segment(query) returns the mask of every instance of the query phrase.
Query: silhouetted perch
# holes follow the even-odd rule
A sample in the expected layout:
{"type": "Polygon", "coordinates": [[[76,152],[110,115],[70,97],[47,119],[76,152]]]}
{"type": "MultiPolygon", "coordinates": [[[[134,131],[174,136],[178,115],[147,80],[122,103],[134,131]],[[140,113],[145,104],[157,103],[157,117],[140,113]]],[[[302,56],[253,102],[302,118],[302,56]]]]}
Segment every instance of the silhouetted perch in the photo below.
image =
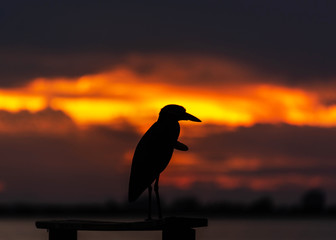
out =
{"type": "Polygon", "coordinates": [[[192,228],[205,227],[209,224],[207,218],[192,218],[172,217],[168,217],[163,219],[137,222],[121,222],[101,221],[79,220],[61,220],[39,221],[36,222],[36,227],[40,229],[47,229],[49,233],[49,240],[77,240],[77,231],[162,231],[162,240],[175,240],[179,239],[190,240],[195,240],[195,230],[192,228]]]}

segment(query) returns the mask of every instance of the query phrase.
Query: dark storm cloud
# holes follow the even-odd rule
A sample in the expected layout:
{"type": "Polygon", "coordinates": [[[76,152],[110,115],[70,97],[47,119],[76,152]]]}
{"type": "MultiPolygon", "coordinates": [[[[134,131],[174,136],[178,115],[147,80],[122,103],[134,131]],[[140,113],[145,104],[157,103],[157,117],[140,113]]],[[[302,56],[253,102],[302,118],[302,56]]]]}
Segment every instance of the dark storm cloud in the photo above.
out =
{"type": "Polygon", "coordinates": [[[76,130],[77,128],[75,124],[70,117],[61,111],[56,111],[50,108],[47,108],[42,110],[35,113],[30,112],[25,110],[14,113],[2,110],[0,110],[0,132],[13,133],[31,133],[54,134],[63,134],[67,132],[71,132],[76,130]]]}
{"type": "Polygon", "coordinates": [[[201,138],[185,139],[190,147],[190,151],[200,159],[197,165],[190,166],[194,175],[199,176],[208,176],[208,182],[196,182],[187,189],[179,192],[173,189],[170,190],[178,195],[187,195],[196,196],[200,199],[211,200],[222,198],[236,201],[249,200],[264,194],[272,196],[279,202],[294,202],[298,200],[300,195],[309,188],[318,186],[328,191],[328,195],[331,202],[335,202],[335,174],[336,170],[335,153],[336,128],[326,128],[303,126],[295,126],[284,124],[275,125],[259,124],[249,127],[241,127],[234,130],[230,129],[217,129],[217,133],[210,134],[201,138]],[[233,188],[222,186],[213,180],[222,176],[229,184],[231,179],[242,184],[233,188]],[[215,197],[206,197],[205,193],[215,197]]]}
{"type": "Polygon", "coordinates": [[[127,187],[130,164],[125,160],[125,156],[133,149],[139,137],[133,128],[129,127],[117,130],[105,127],[96,126],[85,130],[77,129],[62,134],[32,133],[27,132],[15,133],[0,133],[0,179],[5,187],[1,195],[0,201],[19,202],[25,201],[42,202],[99,202],[114,199],[124,200],[127,195],[127,187]]]}
{"type": "MultiPolygon", "coordinates": [[[[0,135],[0,182],[4,184],[4,189],[1,193],[1,201],[70,202],[80,202],[105,201],[109,199],[126,200],[131,156],[140,137],[136,130],[131,126],[126,124],[114,127],[93,126],[83,129],[74,126],[71,120],[63,112],[47,109],[34,114],[26,112],[11,113],[0,111],[0,124],[6,128],[7,132],[2,131],[0,135]],[[11,132],[7,129],[11,122],[14,126],[11,132]],[[66,126],[62,128],[56,124],[66,126]]],[[[307,179],[321,177],[333,180],[324,187],[334,192],[334,173],[336,169],[334,147],[336,136],[336,128],[303,127],[287,125],[272,125],[260,124],[250,127],[241,127],[234,130],[218,126],[217,132],[201,138],[189,138],[183,133],[183,142],[189,144],[191,157],[194,153],[201,161],[187,169],[182,169],[170,167],[164,174],[168,175],[181,174],[185,176],[196,174],[201,181],[203,176],[208,177],[205,181],[194,183],[187,189],[182,190],[170,185],[162,185],[162,191],[168,202],[177,197],[194,196],[206,201],[214,201],[219,198],[235,200],[241,198],[250,199],[265,190],[256,190],[248,189],[248,185],[243,185],[234,190],[224,189],[215,182],[218,173],[230,177],[249,182],[255,179],[261,179],[266,182],[275,178],[279,183],[279,188],[268,190],[274,195],[287,201],[286,192],[296,191],[295,197],[307,186],[300,184],[288,186],[287,176],[297,176],[307,179]],[[232,159],[261,160],[261,165],[255,169],[240,167],[228,170],[220,169],[222,164],[232,159]]]]}
{"type": "Polygon", "coordinates": [[[251,127],[242,127],[238,128],[234,131],[225,131],[217,133],[196,141],[193,147],[202,158],[210,165],[215,162],[228,161],[231,159],[247,159],[245,165],[248,165],[248,160],[252,161],[256,159],[261,161],[260,167],[253,169],[247,168],[235,169],[228,171],[227,175],[244,176],[271,176],[280,175],[284,176],[289,174],[306,175],[310,176],[317,175],[321,176],[326,175],[333,176],[336,170],[336,166],[335,159],[336,155],[335,150],[336,128],[325,128],[302,126],[293,126],[284,124],[278,125],[267,125],[259,124],[251,127]]]}
{"type": "MultiPolygon", "coordinates": [[[[286,188],[277,189],[276,191],[268,190],[260,190],[256,191],[249,188],[244,188],[224,189],[214,183],[195,182],[190,188],[186,189],[179,189],[173,186],[165,186],[161,187],[160,197],[162,194],[162,199],[169,202],[172,202],[177,199],[185,199],[189,197],[193,197],[201,202],[210,203],[223,201],[229,201],[237,203],[250,203],[255,200],[263,196],[272,196],[277,203],[288,204],[288,203],[292,204],[298,202],[301,196],[307,189],[300,189],[295,186],[291,185],[284,187],[286,188]]],[[[147,196],[143,196],[144,199],[147,196]]],[[[333,201],[336,198],[332,198],[333,201]]]]}
{"type": "Polygon", "coordinates": [[[7,49],[2,51],[0,58],[0,86],[9,87],[18,86],[28,82],[34,78],[44,77],[48,78],[49,77],[78,77],[86,74],[90,74],[111,68],[118,62],[119,64],[123,62],[123,57],[116,58],[104,53],[74,53],[70,51],[67,53],[45,52],[47,51],[39,49],[33,50],[17,50],[19,49],[9,50],[7,49]]]}
{"type": "MultiPolygon", "coordinates": [[[[84,58],[90,58],[91,54],[108,54],[113,58],[130,53],[194,53],[221,56],[253,65],[263,72],[287,76],[292,82],[307,78],[322,77],[327,78],[335,74],[336,57],[334,44],[336,35],[333,30],[336,20],[334,12],[335,3],[330,1],[266,1],[262,0],[252,1],[245,0],[233,1],[170,1],[165,3],[153,1],[56,1],[34,0],[36,1],[9,1],[2,4],[0,12],[1,52],[6,50],[9,54],[30,51],[29,58],[33,62],[23,61],[20,55],[15,56],[17,60],[8,65],[7,54],[1,56],[1,63],[6,63],[1,76],[2,85],[10,81],[21,81],[20,73],[28,78],[37,76],[39,68],[43,75],[78,74],[79,67],[75,64],[73,73],[68,67],[58,63],[49,68],[35,60],[35,52],[44,56],[58,55],[65,60],[69,54],[81,53],[84,58]]],[[[91,71],[98,71],[110,64],[102,61],[101,65],[93,64],[91,71]]],[[[82,72],[88,72],[84,69],[91,65],[83,63],[82,72]]]]}

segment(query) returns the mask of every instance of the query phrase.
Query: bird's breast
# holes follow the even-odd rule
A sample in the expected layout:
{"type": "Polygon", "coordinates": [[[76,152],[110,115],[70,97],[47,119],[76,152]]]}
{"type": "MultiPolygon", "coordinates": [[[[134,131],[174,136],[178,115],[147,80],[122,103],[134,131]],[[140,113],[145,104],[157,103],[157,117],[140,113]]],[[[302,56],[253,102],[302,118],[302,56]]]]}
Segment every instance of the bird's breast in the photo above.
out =
{"type": "Polygon", "coordinates": [[[178,138],[180,132],[180,128],[179,124],[165,123],[156,122],[145,134],[140,141],[137,147],[134,155],[133,160],[140,162],[148,166],[148,170],[152,172],[152,174],[156,173],[157,174],[161,173],[167,166],[172,156],[174,149],[175,144],[178,138]]]}

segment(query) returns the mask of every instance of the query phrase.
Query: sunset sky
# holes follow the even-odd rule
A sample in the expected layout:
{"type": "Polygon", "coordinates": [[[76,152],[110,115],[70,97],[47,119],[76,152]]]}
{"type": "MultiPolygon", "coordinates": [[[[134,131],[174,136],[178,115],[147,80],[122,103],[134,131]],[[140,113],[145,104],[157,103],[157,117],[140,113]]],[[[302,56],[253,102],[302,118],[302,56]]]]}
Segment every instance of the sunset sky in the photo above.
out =
{"type": "Polygon", "coordinates": [[[133,153],[137,143],[148,128],[155,122],[162,107],[172,103],[184,106],[187,111],[201,119],[203,123],[181,122],[180,141],[189,146],[189,152],[175,151],[172,161],[160,178],[162,199],[169,201],[179,197],[196,197],[205,202],[224,200],[251,201],[262,196],[272,196],[277,203],[295,203],[306,190],[317,187],[326,190],[329,204],[336,204],[336,31],[335,3],[328,1],[269,1],[257,0],[207,1],[171,0],[167,2],[141,1],[14,0],[1,2],[0,14],[0,202],[73,203],[93,202],[102,203],[109,200],[124,201],[127,196],[129,171],[133,153]]]}

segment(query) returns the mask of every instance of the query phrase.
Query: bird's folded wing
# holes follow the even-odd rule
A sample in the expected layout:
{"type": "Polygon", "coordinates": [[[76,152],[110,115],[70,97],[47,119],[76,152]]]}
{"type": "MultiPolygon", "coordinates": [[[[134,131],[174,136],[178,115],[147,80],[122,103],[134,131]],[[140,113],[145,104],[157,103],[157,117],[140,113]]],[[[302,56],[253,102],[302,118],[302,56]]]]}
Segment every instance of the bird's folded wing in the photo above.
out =
{"type": "Polygon", "coordinates": [[[176,141],[176,143],[174,147],[175,149],[183,151],[188,151],[188,147],[184,144],[178,141],[176,141]]]}

